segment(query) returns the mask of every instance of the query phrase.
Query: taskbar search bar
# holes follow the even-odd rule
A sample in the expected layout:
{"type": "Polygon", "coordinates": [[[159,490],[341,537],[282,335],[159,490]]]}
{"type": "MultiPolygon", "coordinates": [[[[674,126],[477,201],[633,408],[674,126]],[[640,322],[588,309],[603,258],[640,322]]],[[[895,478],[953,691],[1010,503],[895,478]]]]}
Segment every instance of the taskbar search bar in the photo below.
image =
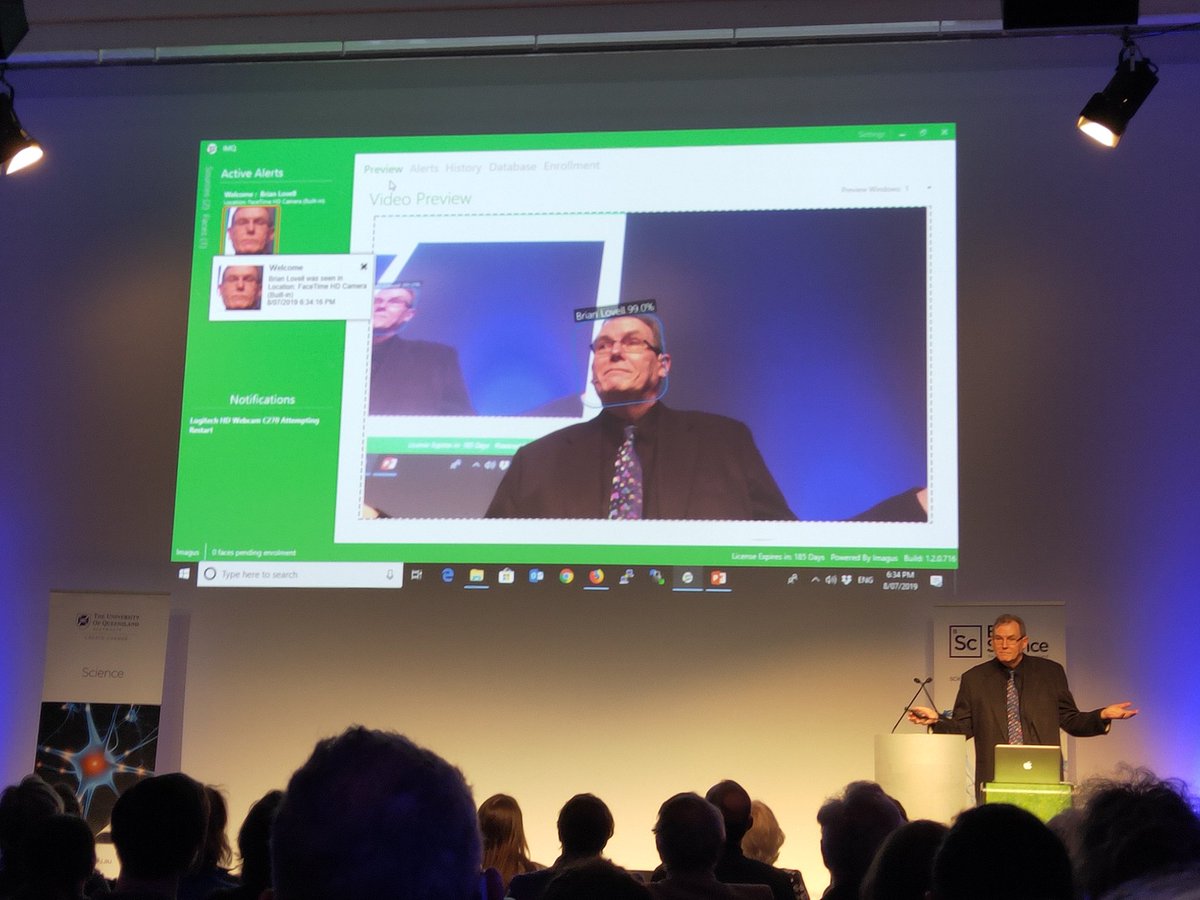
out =
{"type": "Polygon", "coordinates": [[[237,588],[400,588],[404,582],[404,563],[279,562],[275,563],[240,562],[202,562],[197,564],[197,586],[202,587],[237,588]]]}

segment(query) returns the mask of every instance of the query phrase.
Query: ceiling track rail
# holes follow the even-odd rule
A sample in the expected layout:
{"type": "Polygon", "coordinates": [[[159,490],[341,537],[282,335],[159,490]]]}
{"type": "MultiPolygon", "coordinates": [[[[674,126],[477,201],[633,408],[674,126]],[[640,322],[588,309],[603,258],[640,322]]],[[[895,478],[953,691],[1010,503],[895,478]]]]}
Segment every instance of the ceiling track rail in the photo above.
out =
{"type": "MultiPolygon", "coordinates": [[[[291,62],[418,59],[438,57],[507,56],[698,49],[792,47],[859,44],[912,43],[1104,34],[1121,35],[1126,29],[1111,27],[1005,31],[998,20],[947,20],[782,27],[761,27],[563,34],[358,40],[74,50],[15,53],[6,61],[9,69],[291,62]]],[[[1134,37],[1174,30],[1191,30],[1200,24],[1180,16],[1154,16],[1127,30],[1134,37]]]]}

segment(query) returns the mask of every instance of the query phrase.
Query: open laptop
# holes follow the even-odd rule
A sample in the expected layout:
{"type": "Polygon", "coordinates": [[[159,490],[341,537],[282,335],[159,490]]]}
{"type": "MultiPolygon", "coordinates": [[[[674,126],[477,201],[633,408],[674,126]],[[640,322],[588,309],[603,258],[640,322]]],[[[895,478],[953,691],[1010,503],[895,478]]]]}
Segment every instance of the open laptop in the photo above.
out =
{"type": "Polygon", "coordinates": [[[1062,782],[1062,754],[1060,745],[1000,744],[995,747],[995,782],[1026,784],[1056,784],[1062,782]]]}

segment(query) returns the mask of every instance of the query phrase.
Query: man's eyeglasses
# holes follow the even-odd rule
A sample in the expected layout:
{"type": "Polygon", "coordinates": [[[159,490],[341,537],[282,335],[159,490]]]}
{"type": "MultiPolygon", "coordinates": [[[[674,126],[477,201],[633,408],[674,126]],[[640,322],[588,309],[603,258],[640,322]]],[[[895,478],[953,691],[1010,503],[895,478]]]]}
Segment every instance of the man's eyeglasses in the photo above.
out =
{"type": "Polygon", "coordinates": [[[411,308],[413,304],[410,300],[400,297],[394,297],[386,298],[378,296],[374,298],[374,305],[380,307],[386,306],[391,307],[398,307],[411,308]]]}
{"type": "Polygon", "coordinates": [[[608,337],[597,338],[590,346],[594,354],[610,353],[619,345],[621,352],[627,354],[639,354],[644,352],[648,349],[656,354],[661,352],[661,348],[650,343],[644,339],[633,335],[627,335],[618,340],[608,337]]]}

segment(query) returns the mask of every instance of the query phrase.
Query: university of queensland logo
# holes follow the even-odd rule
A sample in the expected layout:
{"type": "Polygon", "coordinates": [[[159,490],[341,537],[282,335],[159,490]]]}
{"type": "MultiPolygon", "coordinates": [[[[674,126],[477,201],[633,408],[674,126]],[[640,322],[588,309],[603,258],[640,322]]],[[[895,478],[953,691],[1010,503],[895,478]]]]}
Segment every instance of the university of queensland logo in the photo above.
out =
{"type": "Polygon", "coordinates": [[[89,613],[81,613],[77,616],[76,623],[78,629],[85,629],[90,625],[91,617],[89,613]]]}
{"type": "Polygon", "coordinates": [[[949,657],[954,658],[982,658],[984,641],[983,634],[983,627],[979,625],[950,625],[949,630],[949,657]]]}

